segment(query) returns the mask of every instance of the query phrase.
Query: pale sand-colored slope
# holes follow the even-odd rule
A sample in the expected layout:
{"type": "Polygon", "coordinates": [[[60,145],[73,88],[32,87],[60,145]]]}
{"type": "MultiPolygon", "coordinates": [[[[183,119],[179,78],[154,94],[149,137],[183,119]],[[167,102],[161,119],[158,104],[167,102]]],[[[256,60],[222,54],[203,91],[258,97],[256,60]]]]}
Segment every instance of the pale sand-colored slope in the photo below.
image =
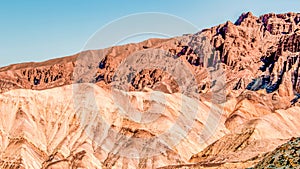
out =
{"type": "MultiPolygon", "coordinates": [[[[300,107],[293,107],[286,110],[277,110],[273,113],[260,114],[258,117],[254,117],[230,131],[225,128],[226,117],[230,115],[236,102],[231,100],[226,103],[223,114],[218,114],[220,105],[211,107],[208,102],[202,103],[195,99],[189,98],[180,94],[167,94],[159,92],[138,92],[106,91],[96,85],[87,84],[71,85],[40,91],[21,89],[9,91],[0,95],[0,168],[5,168],[21,166],[25,168],[69,168],[73,166],[87,168],[99,168],[103,167],[114,168],[141,168],[145,167],[149,168],[201,162],[212,163],[228,163],[245,161],[272,150],[293,136],[300,136],[299,128],[300,112],[300,107]],[[144,158],[125,158],[131,155],[125,153],[128,140],[119,139],[113,135],[121,133],[130,138],[146,138],[162,135],[175,124],[180,124],[173,130],[177,135],[171,135],[174,141],[181,139],[178,143],[171,140],[159,140],[155,146],[150,144],[144,146],[148,148],[148,153],[157,153],[144,158]],[[195,120],[187,137],[180,126],[191,125],[187,123],[182,125],[177,121],[179,117],[190,117],[195,109],[198,114],[189,118],[195,120]],[[99,124],[99,120],[93,115],[100,115],[108,125],[94,126],[94,130],[82,130],[85,124],[99,124]],[[133,114],[127,112],[133,112],[128,103],[142,113],[133,114]],[[208,125],[206,122],[209,114],[211,118],[208,125]],[[205,159],[201,156],[206,153],[205,159]],[[208,130],[203,130],[206,125],[208,130]],[[119,144],[117,147],[114,142],[119,144]]],[[[249,109],[260,110],[253,105],[248,104],[249,109]]],[[[141,144],[134,143],[130,146],[138,148],[141,144]]]]}
{"type": "Polygon", "coordinates": [[[221,138],[217,141],[207,147],[199,153],[194,155],[190,161],[194,164],[168,166],[162,168],[201,168],[218,169],[245,168],[252,167],[262,159],[264,158],[264,154],[274,150],[277,147],[286,142],[291,138],[300,136],[299,126],[300,114],[300,107],[295,106],[285,110],[278,110],[272,113],[251,118],[252,119],[235,128],[235,130],[221,138]]]}
{"type": "MultiPolygon", "coordinates": [[[[0,168],[8,168],[10,164],[15,166],[20,165],[26,168],[38,168],[57,165],[57,168],[68,168],[74,166],[88,168],[99,168],[105,166],[118,168],[122,166],[126,168],[136,167],[146,165],[146,167],[160,167],[175,164],[182,164],[187,163],[190,157],[204,148],[224,135],[226,130],[224,125],[218,125],[212,136],[207,132],[202,132],[207,117],[210,110],[208,106],[194,99],[189,98],[180,94],[166,94],[159,92],[119,92],[115,94],[106,91],[95,85],[73,85],[61,87],[40,91],[36,91],[23,89],[13,90],[0,95],[0,151],[0,168]],[[189,116],[193,110],[197,110],[193,127],[187,137],[180,127],[175,128],[176,135],[172,135],[174,140],[183,139],[177,143],[171,141],[159,142],[156,147],[152,147],[155,151],[160,150],[154,157],[137,159],[125,158],[126,154],[114,155],[103,150],[101,147],[107,148],[104,140],[113,142],[118,141],[121,145],[123,140],[118,140],[110,135],[112,131],[117,133],[126,131],[125,134],[132,137],[145,138],[162,134],[173,126],[181,115],[189,116]],[[149,112],[155,112],[160,116],[153,118],[145,116],[146,120],[153,119],[153,122],[142,124],[138,123],[141,119],[135,116],[132,118],[125,110],[127,105],[122,103],[118,105],[114,104],[125,99],[118,100],[115,96],[129,98],[130,103],[143,113],[148,113],[145,109],[153,109],[149,112]],[[92,117],[93,113],[98,113],[105,121],[109,125],[107,129],[99,127],[95,132],[97,134],[83,132],[82,127],[78,121],[85,122],[77,117],[82,117],[85,113],[92,115],[86,119],[89,124],[97,124],[98,120],[92,117]],[[80,90],[74,97],[72,92],[80,90]],[[97,142],[92,143],[91,138],[97,142]],[[183,110],[181,105],[185,106],[183,110]]],[[[177,126],[182,126],[185,124],[180,124],[177,126]]],[[[215,129],[213,125],[211,130],[215,129]]],[[[218,117],[217,113],[214,117],[218,117]]]]}
{"type": "Polygon", "coordinates": [[[198,157],[194,156],[193,160],[198,161],[195,159],[201,160],[200,156],[204,154],[211,157],[219,155],[223,157],[231,157],[229,158],[220,159],[215,161],[221,162],[225,162],[229,159],[232,161],[244,161],[263,153],[272,150],[292,137],[300,136],[299,126],[300,114],[300,107],[293,107],[286,110],[279,110],[273,113],[254,118],[236,128],[232,133],[225,136],[212,145],[211,145],[203,152],[199,153],[198,157]]]}

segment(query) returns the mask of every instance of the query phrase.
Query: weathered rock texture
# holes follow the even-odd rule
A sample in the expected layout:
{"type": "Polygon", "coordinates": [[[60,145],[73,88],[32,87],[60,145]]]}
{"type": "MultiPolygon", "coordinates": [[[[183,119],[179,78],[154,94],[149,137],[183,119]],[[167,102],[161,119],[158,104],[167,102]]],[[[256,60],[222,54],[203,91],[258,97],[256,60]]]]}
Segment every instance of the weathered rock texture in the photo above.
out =
{"type": "MultiPolygon", "coordinates": [[[[85,51],[75,55],[39,63],[27,63],[11,65],[0,69],[0,168],[160,168],[241,168],[252,167],[264,158],[256,167],[273,164],[275,158],[264,155],[292,138],[300,136],[300,102],[300,14],[295,13],[277,14],[268,14],[258,17],[246,13],[241,15],[235,23],[228,22],[194,34],[168,39],[152,39],[139,43],[113,47],[101,50],[85,51]],[[144,138],[158,136],[170,127],[180,114],[187,115],[197,108],[195,123],[191,127],[189,134],[176,145],[170,146],[165,142],[158,142],[156,150],[165,149],[156,156],[144,158],[127,158],[118,154],[128,143],[121,140],[119,145],[113,145],[114,151],[106,151],[95,141],[97,136],[90,137],[80,122],[83,107],[88,105],[88,111],[93,112],[93,103],[98,104],[100,115],[110,122],[106,132],[116,131],[132,138],[144,138]],[[167,57],[184,64],[194,77],[197,84],[195,92],[200,97],[186,96],[183,90],[188,89],[189,83],[183,72],[167,71],[158,67],[147,68],[137,65],[129,70],[142,70],[120,77],[127,85],[122,92],[134,107],[148,117],[160,116],[153,125],[144,125],[128,117],[118,115],[130,113],[122,99],[118,100],[120,104],[116,105],[115,83],[120,67],[129,61],[138,51],[146,55],[154,50],[160,50],[168,53],[167,57]],[[85,94],[86,89],[74,90],[78,86],[90,83],[93,89],[95,100],[91,102],[85,94]],[[191,106],[189,111],[181,111],[180,106],[183,102],[191,106]],[[156,114],[147,114],[149,107],[154,107],[156,114]],[[208,123],[206,118],[210,115],[216,118],[208,123]],[[213,130],[208,133],[202,131],[207,127],[213,130]],[[161,98],[168,99],[167,103],[160,103],[161,98]],[[161,105],[168,107],[162,110],[161,105]],[[88,100],[82,103],[78,100],[88,100]],[[151,93],[159,94],[154,97],[151,93]],[[222,76],[226,77],[222,82],[222,76]],[[199,136],[203,142],[199,142],[199,136]]],[[[102,138],[117,142],[108,134],[102,138]]],[[[171,62],[165,62],[166,67],[174,67],[171,62]]]]}
{"type": "Polygon", "coordinates": [[[254,168],[258,168],[256,169],[263,168],[280,168],[284,167],[289,168],[299,168],[300,164],[300,139],[299,137],[297,138],[293,138],[288,142],[280,146],[273,151],[269,153],[267,153],[263,160],[257,164],[254,168]]]}

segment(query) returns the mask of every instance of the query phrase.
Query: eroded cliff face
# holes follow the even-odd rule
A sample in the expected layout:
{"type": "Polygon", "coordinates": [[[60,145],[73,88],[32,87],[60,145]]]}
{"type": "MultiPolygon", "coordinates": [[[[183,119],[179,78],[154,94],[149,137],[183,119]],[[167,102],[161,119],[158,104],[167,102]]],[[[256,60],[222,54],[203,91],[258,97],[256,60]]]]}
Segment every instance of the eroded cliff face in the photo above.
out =
{"type": "MultiPolygon", "coordinates": [[[[300,136],[299,130],[300,81],[299,77],[300,55],[300,14],[293,13],[281,14],[268,14],[258,17],[249,12],[241,15],[235,23],[228,22],[194,34],[168,39],[152,39],[139,43],[113,47],[101,50],[85,51],[75,55],[39,63],[30,63],[18,64],[0,68],[0,107],[2,119],[0,126],[0,167],[5,168],[81,168],[156,168],[160,167],[173,168],[197,167],[202,168],[243,168],[252,166],[260,160],[263,154],[271,151],[293,137],[300,136]],[[105,151],[95,143],[95,138],[89,138],[78,122],[81,109],[74,108],[76,97],[85,100],[84,90],[75,91],[74,86],[90,83],[96,89],[94,93],[103,115],[110,123],[107,131],[125,134],[129,137],[145,138],[158,136],[173,123],[179,114],[191,114],[183,111],[179,107],[182,103],[180,94],[189,84],[185,72],[172,69],[177,62],[182,63],[195,79],[197,97],[188,97],[186,104],[199,106],[195,122],[189,135],[177,145],[169,147],[163,142],[158,143],[156,149],[166,148],[166,152],[160,152],[157,157],[133,159],[118,155],[113,151],[105,151]],[[145,114],[152,107],[162,115],[159,124],[144,126],[127,117],[119,117],[118,112],[126,109],[125,102],[115,107],[117,95],[114,91],[118,77],[127,83],[122,94],[131,98],[130,104],[145,114]],[[155,57],[169,57],[172,62],[161,62],[164,67],[171,68],[169,72],[159,67],[147,68],[137,64],[132,68],[127,67],[136,56],[147,56],[155,52],[159,52],[149,62],[156,61],[155,57]],[[205,118],[208,112],[219,120],[217,127],[203,144],[198,142],[198,136],[205,137],[202,132],[206,125],[210,126],[205,118]],[[162,109],[157,102],[163,98],[170,98],[170,103],[167,109],[162,109]],[[156,91],[163,97],[153,97],[150,93],[156,91]],[[167,115],[160,111],[166,110],[167,115]],[[136,73],[130,74],[134,69],[136,73]]],[[[114,146],[116,149],[126,147],[126,141],[114,146]]],[[[110,135],[103,137],[110,141],[110,135]]],[[[136,63],[143,63],[142,59],[136,63]]]]}
{"type": "MultiPolygon", "coordinates": [[[[298,77],[299,61],[299,57],[298,53],[300,49],[299,42],[299,14],[292,13],[284,14],[267,14],[257,18],[250,13],[242,14],[234,24],[229,21],[227,23],[208,29],[202,31],[194,35],[161,40],[157,39],[148,40],[138,44],[131,44],[122,46],[118,46],[99,51],[89,51],[80,53],[76,55],[47,62],[44,64],[32,64],[32,63],[9,66],[1,69],[1,87],[2,91],[6,91],[10,89],[19,88],[45,89],[69,84],[79,82],[72,78],[74,67],[78,61],[78,57],[83,58],[98,55],[98,59],[91,60],[85,59],[88,62],[96,62],[97,68],[94,77],[90,82],[101,82],[108,86],[113,81],[113,77],[115,72],[122,61],[135,52],[147,49],[159,49],[168,51],[175,57],[184,60],[193,67],[199,82],[205,81],[207,84],[199,84],[199,93],[212,85],[206,77],[204,69],[220,62],[226,71],[228,91],[235,90],[256,90],[265,89],[269,93],[276,91],[282,86],[290,85],[290,80],[293,92],[285,94],[291,96],[295,93],[299,93],[299,82],[298,77]],[[201,55],[195,45],[202,42],[192,39],[198,37],[204,38],[211,43],[215,53],[213,58],[208,58],[201,55]]],[[[135,80],[147,73],[146,71],[140,72],[132,83],[133,87],[140,90],[140,86],[145,87],[147,83],[152,84],[160,82],[157,77],[166,75],[162,71],[156,70],[155,76],[139,82],[135,80]]],[[[175,92],[179,90],[173,89],[175,92]]]]}

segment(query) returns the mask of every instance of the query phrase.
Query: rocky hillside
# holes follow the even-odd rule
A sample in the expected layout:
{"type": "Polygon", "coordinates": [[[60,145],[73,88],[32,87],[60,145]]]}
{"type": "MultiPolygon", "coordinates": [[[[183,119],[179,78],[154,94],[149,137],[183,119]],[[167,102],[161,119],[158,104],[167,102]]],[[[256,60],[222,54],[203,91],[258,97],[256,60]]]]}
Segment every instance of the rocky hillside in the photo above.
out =
{"type": "Polygon", "coordinates": [[[293,137],[299,137],[300,105],[300,13],[268,14],[257,17],[250,12],[241,15],[235,23],[229,22],[192,34],[168,39],[150,39],[140,43],[117,46],[99,50],[86,51],[70,56],[39,63],[26,63],[11,65],[0,69],[0,168],[161,168],[241,168],[254,167],[262,158],[266,158],[255,167],[270,165],[276,161],[264,156],[293,137]],[[150,141],[144,144],[130,142],[119,135],[136,140],[160,137],[173,125],[179,123],[170,140],[150,141]],[[139,158],[131,158],[125,150],[138,147],[139,158]],[[98,111],[108,124],[103,124],[99,118],[88,116],[98,111]],[[89,121],[102,125],[89,127],[89,121]],[[145,152],[155,152],[155,156],[145,155],[145,152]],[[175,145],[172,139],[178,140],[175,145]],[[186,106],[183,110],[182,105],[186,106]]]}
{"type": "Polygon", "coordinates": [[[279,168],[283,167],[290,168],[300,168],[300,139],[299,137],[297,138],[293,138],[288,142],[277,148],[273,151],[265,155],[265,158],[254,167],[255,168],[257,169],[262,168],[279,168]]]}

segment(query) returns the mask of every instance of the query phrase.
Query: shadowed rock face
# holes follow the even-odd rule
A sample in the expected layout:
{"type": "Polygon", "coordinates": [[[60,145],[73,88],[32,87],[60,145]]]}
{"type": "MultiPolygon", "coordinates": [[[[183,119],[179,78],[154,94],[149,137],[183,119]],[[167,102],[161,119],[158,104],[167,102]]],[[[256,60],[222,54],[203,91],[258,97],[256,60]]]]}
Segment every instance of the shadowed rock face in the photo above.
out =
{"type": "MultiPolygon", "coordinates": [[[[299,70],[300,64],[300,14],[295,13],[277,14],[268,14],[257,17],[248,12],[241,15],[235,23],[229,21],[225,23],[197,33],[169,39],[152,39],[139,43],[113,47],[101,50],[85,51],[75,55],[39,63],[23,63],[0,68],[0,120],[0,145],[0,168],[70,168],[74,167],[107,168],[156,168],[160,167],[169,168],[183,168],[187,167],[210,168],[243,168],[252,166],[262,159],[263,154],[271,151],[291,138],[300,136],[299,130],[300,112],[299,108],[300,88],[299,70]],[[200,105],[196,122],[187,138],[175,146],[169,147],[160,141],[157,148],[168,147],[166,152],[162,152],[157,157],[136,159],[126,158],[104,150],[96,146],[93,138],[89,138],[80,127],[78,120],[78,110],[69,105],[72,101],[73,85],[90,83],[96,88],[95,95],[99,101],[102,115],[108,118],[112,123],[109,127],[109,131],[117,131],[132,137],[146,138],[156,136],[177,118],[176,113],[182,113],[178,107],[182,100],[180,100],[181,87],[187,84],[183,72],[174,74],[158,68],[146,68],[136,65],[137,72],[125,77],[129,85],[123,95],[130,97],[136,108],[149,117],[156,116],[145,112],[156,106],[160,97],[153,97],[148,92],[158,91],[163,98],[169,98],[171,102],[166,110],[169,114],[161,113],[162,108],[156,108],[164,117],[158,118],[161,126],[143,126],[127,118],[118,116],[117,112],[122,110],[113,106],[115,96],[112,90],[118,73],[124,64],[138,53],[149,54],[153,50],[165,51],[167,56],[184,64],[193,75],[197,83],[196,91],[199,95],[198,99],[191,97],[186,103],[190,105],[200,105]],[[203,116],[210,112],[217,116],[212,107],[218,107],[223,108],[218,126],[211,137],[200,144],[197,140],[206,124],[206,120],[203,116]],[[226,99],[219,102],[214,102],[215,91],[220,90],[220,86],[225,90],[223,94],[226,99]],[[220,85],[218,81],[222,74],[226,77],[224,84],[220,85]]],[[[165,62],[166,67],[174,67],[173,63],[165,62]]],[[[265,160],[257,166],[265,165],[271,161],[265,160]]],[[[120,140],[120,147],[127,145],[120,140]]],[[[86,97],[80,95],[81,100],[86,97]]]]}

